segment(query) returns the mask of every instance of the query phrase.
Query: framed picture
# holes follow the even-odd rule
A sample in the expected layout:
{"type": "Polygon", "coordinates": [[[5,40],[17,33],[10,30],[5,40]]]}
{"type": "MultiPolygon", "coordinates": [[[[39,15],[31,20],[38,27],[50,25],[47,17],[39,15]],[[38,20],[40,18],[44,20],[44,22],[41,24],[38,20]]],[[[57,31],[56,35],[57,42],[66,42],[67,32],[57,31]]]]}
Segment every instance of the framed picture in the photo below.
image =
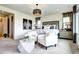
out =
{"type": "Polygon", "coordinates": [[[32,20],[24,19],[23,20],[23,29],[32,29],[32,20]]]}
{"type": "Polygon", "coordinates": [[[29,29],[32,29],[32,20],[29,20],[29,25],[30,23],[29,29]]]}

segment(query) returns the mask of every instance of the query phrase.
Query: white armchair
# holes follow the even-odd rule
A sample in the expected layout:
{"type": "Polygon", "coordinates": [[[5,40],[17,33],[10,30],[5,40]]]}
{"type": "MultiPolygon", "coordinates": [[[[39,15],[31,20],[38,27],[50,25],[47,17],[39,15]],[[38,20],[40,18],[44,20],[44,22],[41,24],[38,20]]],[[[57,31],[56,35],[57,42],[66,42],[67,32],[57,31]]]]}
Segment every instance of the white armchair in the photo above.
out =
{"type": "Polygon", "coordinates": [[[32,49],[33,50],[35,46],[35,41],[37,41],[37,35],[36,31],[29,31],[26,35],[25,33],[25,38],[24,39],[19,41],[18,49],[20,53],[31,53],[32,49]]]}
{"type": "Polygon", "coordinates": [[[45,34],[38,35],[38,43],[39,43],[46,47],[46,49],[50,46],[55,45],[55,47],[58,42],[58,32],[52,31],[54,32],[50,32],[45,34]]]}

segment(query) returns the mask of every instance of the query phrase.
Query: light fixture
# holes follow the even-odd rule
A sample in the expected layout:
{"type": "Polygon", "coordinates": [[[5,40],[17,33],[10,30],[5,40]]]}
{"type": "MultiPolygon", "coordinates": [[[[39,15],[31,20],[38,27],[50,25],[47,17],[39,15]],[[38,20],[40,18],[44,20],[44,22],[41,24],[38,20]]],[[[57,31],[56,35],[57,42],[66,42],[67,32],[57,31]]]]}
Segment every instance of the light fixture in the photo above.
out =
{"type": "MultiPolygon", "coordinates": [[[[33,10],[33,15],[38,16],[42,15],[41,14],[41,9],[36,8],[36,9],[33,10]]],[[[38,4],[36,4],[36,7],[38,7],[38,4]]]]}

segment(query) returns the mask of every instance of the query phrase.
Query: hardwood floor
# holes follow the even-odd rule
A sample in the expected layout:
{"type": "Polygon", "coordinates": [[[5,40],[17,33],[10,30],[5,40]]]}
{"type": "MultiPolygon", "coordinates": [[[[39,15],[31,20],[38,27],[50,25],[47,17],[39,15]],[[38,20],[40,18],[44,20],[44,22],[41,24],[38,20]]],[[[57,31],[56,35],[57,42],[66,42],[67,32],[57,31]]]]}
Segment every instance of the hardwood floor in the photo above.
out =
{"type": "MultiPolygon", "coordinates": [[[[79,54],[79,49],[76,44],[74,44],[72,40],[60,39],[59,38],[57,46],[55,48],[54,46],[50,47],[46,50],[44,47],[40,47],[38,43],[36,45],[35,43],[35,48],[33,50],[30,54],[79,54]]],[[[13,40],[9,38],[5,38],[4,37],[0,38],[1,39],[3,40],[0,40],[0,54],[22,54],[20,53],[17,51],[18,44],[19,46],[19,41],[17,40],[13,40]]],[[[28,54],[26,51],[25,53],[28,54]]],[[[24,54],[23,52],[22,55],[23,54],[24,54]]]]}

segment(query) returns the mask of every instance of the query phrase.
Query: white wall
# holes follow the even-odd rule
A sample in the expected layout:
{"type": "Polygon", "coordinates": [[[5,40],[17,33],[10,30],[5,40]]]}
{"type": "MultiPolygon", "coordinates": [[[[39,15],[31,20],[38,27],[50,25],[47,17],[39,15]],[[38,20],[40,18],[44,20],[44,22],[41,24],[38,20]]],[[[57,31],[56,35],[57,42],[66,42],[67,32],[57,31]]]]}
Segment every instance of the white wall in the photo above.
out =
{"type": "Polygon", "coordinates": [[[27,30],[23,30],[23,18],[29,19],[33,20],[33,17],[23,13],[19,12],[15,10],[13,10],[9,8],[1,6],[0,5],[0,10],[1,10],[12,13],[15,15],[14,18],[15,16],[14,21],[14,39],[18,39],[27,32],[27,30]]]}
{"type": "MultiPolygon", "coordinates": [[[[12,13],[15,15],[14,22],[14,39],[19,39],[19,38],[23,36],[21,35],[24,35],[27,31],[28,30],[23,30],[23,18],[30,19],[32,19],[33,23],[34,26],[35,21],[33,17],[23,13],[17,11],[6,7],[0,6],[0,10],[1,10],[12,13]]],[[[54,15],[50,15],[48,16],[42,17],[42,22],[47,21],[61,21],[62,19],[62,14],[52,14],[54,15]]],[[[61,25],[62,23],[59,22],[59,26],[60,26],[59,28],[61,29],[61,25]]]]}
{"type": "Polygon", "coordinates": [[[62,14],[61,13],[59,14],[53,14],[48,16],[42,17],[42,22],[49,21],[59,21],[59,29],[63,28],[62,27],[62,14]]]}

